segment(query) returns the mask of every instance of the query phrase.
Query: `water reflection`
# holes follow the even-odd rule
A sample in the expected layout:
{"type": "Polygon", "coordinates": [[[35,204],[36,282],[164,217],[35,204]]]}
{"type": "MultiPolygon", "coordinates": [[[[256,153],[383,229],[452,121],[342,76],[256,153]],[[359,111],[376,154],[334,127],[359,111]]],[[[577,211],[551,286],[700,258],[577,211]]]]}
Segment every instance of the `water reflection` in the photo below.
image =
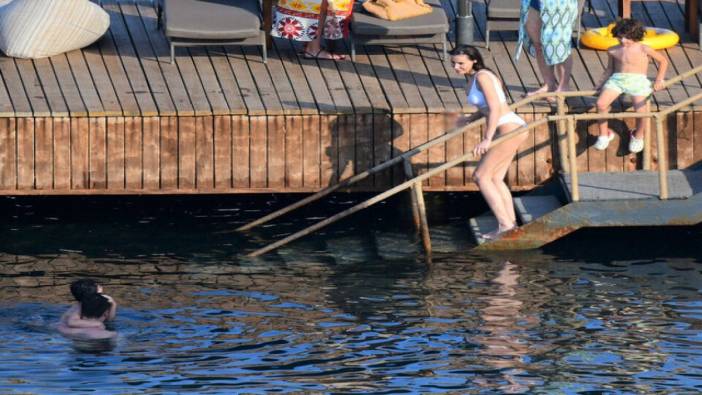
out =
{"type": "MultiPolygon", "coordinates": [[[[286,247],[274,255],[253,261],[239,258],[239,244],[217,233],[242,219],[234,215],[190,231],[166,229],[150,246],[145,240],[134,250],[119,244],[131,237],[132,219],[113,220],[115,239],[83,252],[62,223],[53,224],[54,246],[30,243],[34,232],[44,232],[18,223],[13,240],[24,240],[20,246],[5,245],[0,248],[0,359],[14,363],[0,366],[0,392],[68,393],[91,387],[105,394],[144,392],[362,392],[551,393],[555,392],[696,393],[702,386],[702,260],[693,254],[698,248],[675,244],[667,251],[654,242],[658,236],[636,233],[639,244],[636,249],[600,238],[596,248],[584,250],[569,245],[526,253],[483,256],[463,251],[463,235],[452,222],[437,225],[444,254],[436,256],[433,265],[425,266],[411,232],[397,232],[397,225],[368,227],[354,223],[312,239],[286,247]],[[121,306],[114,328],[119,334],[116,342],[97,349],[74,344],[50,329],[72,299],[67,285],[78,277],[94,277],[106,287],[121,306]],[[180,233],[173,249],[166,234],[180,233]],[[198,231],[213,237],[203,242],[198,231]]],[[[72,225],[72,231],[110,235],[90,224],[72,225]]],[[[152,213],[152,222],[164,224],[165,219],[152,213]]],[[[592,247],[595,243],[581,238],[577,244],[592,247]]],[[[280,227],[267,232],[284,232],[280,227]]]]}

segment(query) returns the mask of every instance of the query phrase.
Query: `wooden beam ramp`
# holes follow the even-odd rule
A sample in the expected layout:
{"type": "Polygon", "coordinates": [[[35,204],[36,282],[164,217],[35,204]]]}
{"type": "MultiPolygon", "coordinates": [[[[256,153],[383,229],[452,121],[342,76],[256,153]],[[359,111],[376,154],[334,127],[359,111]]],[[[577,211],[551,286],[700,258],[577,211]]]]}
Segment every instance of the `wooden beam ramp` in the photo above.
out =
{"type": "Polygon", "coordinates": [[[497,221],[490,212],[469,220],[470,227],[478,244],[477,250],[513,250],[538,248],[582,228],[593,227],[668,226],[702,224],[702,168],[669,171],[669,198],[665,200],[659,198],[658,172],[640,171],[625,173],[580,173],[580,201],[570,201],[572,184],[567,174],[561,175],[545,186],[525,195],[515,198],[515,210],[521,225],[514,230],[504,233],[497,239],[486,240],[483,235],[497,228],[497,221]]]}

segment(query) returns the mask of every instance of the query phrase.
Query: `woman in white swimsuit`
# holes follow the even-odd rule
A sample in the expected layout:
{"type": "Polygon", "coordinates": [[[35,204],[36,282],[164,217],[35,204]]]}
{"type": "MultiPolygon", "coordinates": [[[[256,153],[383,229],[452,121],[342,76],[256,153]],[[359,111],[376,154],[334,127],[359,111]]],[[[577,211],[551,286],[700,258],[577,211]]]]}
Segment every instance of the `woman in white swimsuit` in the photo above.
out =
{"type": "Polygon", "coordinates": [[[527,123],[509,108],[501,81],[492,71],[485,67],[483,59],[478,50],[471,46],[462,46],[451,51],[451,60],[456,73],[469,76],[467,87],[468,104],[478,107],[479,111],[472,115],[459,121],[464,124],[476,120],[482,116],[486,116],[486,126],[483,140],[474,148],[473,153],[482,156],[472,178],[477,184],[484,198],[498,221],[498,229],[483,236],[489,239],[498,237],[502,233],[512,229],[517,226],[511,193],[504,180],[510,164],[516,155],[519,146],[526,140],[528,133],[521,134],[491,149],[489,147],[495,138],[515,130],[527,123]]]}

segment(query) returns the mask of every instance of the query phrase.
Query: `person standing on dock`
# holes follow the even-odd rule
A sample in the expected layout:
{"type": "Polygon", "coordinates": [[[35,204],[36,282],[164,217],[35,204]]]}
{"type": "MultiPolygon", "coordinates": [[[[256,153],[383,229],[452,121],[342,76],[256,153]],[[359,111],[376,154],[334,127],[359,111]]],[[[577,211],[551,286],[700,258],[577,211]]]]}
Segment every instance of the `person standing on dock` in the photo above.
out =
{"type": "Polygon", "coordinates": [[[303,56],[308,59],[343,60],[347,57],[322,48],[321,38],[329,40],[338,40],[348,36],[350,18],[354,0],[278,0],[273,17],[271,36],[305,42],[303,56]]]}
{"type": "Polygon", "coordinates": [[[572,70],[571,46],[573,26],[579,13],[578,0],[521,0],[521,6],[519,36],[515,60],[518,60],[524,46],[531,55],[536,57],[538,67],[544,80],[544,85],[537,90],[527,93],[527,96],[539,93],[568,91],[572,70]]]}
{"type": "Polygon", "coordinates": [[[528,133],[523,133],[506,141],[498,146],[490,148],[493,139],[518,129],[527,123],[508,107],[503,84],[494,72],[487,68],[479,51],[474,46],[462,46],[451,51],[451,60],[456,73],[468,76],[467,93],[468,104],[475,106],[480,110],[466,118],[459,120],[459,124],[467,124],[485,115],[486,120],[485,133],[482,140],[473,150],[474,155],[482,155],[473,177],[487,203],[498,221],[498,228],[483,237],[493,239],[517,226],[511,193],[504,180],[508,169],[517,152],[519,146],[526,140],[528,133]]]}

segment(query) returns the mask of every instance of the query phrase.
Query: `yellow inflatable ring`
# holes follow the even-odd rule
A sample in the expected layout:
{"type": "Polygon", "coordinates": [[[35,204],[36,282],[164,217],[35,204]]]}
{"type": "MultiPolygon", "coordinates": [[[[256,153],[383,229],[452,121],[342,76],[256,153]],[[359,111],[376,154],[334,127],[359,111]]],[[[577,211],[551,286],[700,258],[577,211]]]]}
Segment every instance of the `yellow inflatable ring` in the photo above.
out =
{"type": "MultiPolygon", "coordinates": [[[[606,50],[611,47],[619,44],[619,40],[612,36],[613,23],[606,27],[586,30],[581,37],[581,42],[588,47],[600,50],[606,50]]],[[[654,49],[663,49],[671,47],[675,45],[679,42],[679,35],[673,31],[667,29],[647,27],[645,33],[642,43],[654,49]]]]}

